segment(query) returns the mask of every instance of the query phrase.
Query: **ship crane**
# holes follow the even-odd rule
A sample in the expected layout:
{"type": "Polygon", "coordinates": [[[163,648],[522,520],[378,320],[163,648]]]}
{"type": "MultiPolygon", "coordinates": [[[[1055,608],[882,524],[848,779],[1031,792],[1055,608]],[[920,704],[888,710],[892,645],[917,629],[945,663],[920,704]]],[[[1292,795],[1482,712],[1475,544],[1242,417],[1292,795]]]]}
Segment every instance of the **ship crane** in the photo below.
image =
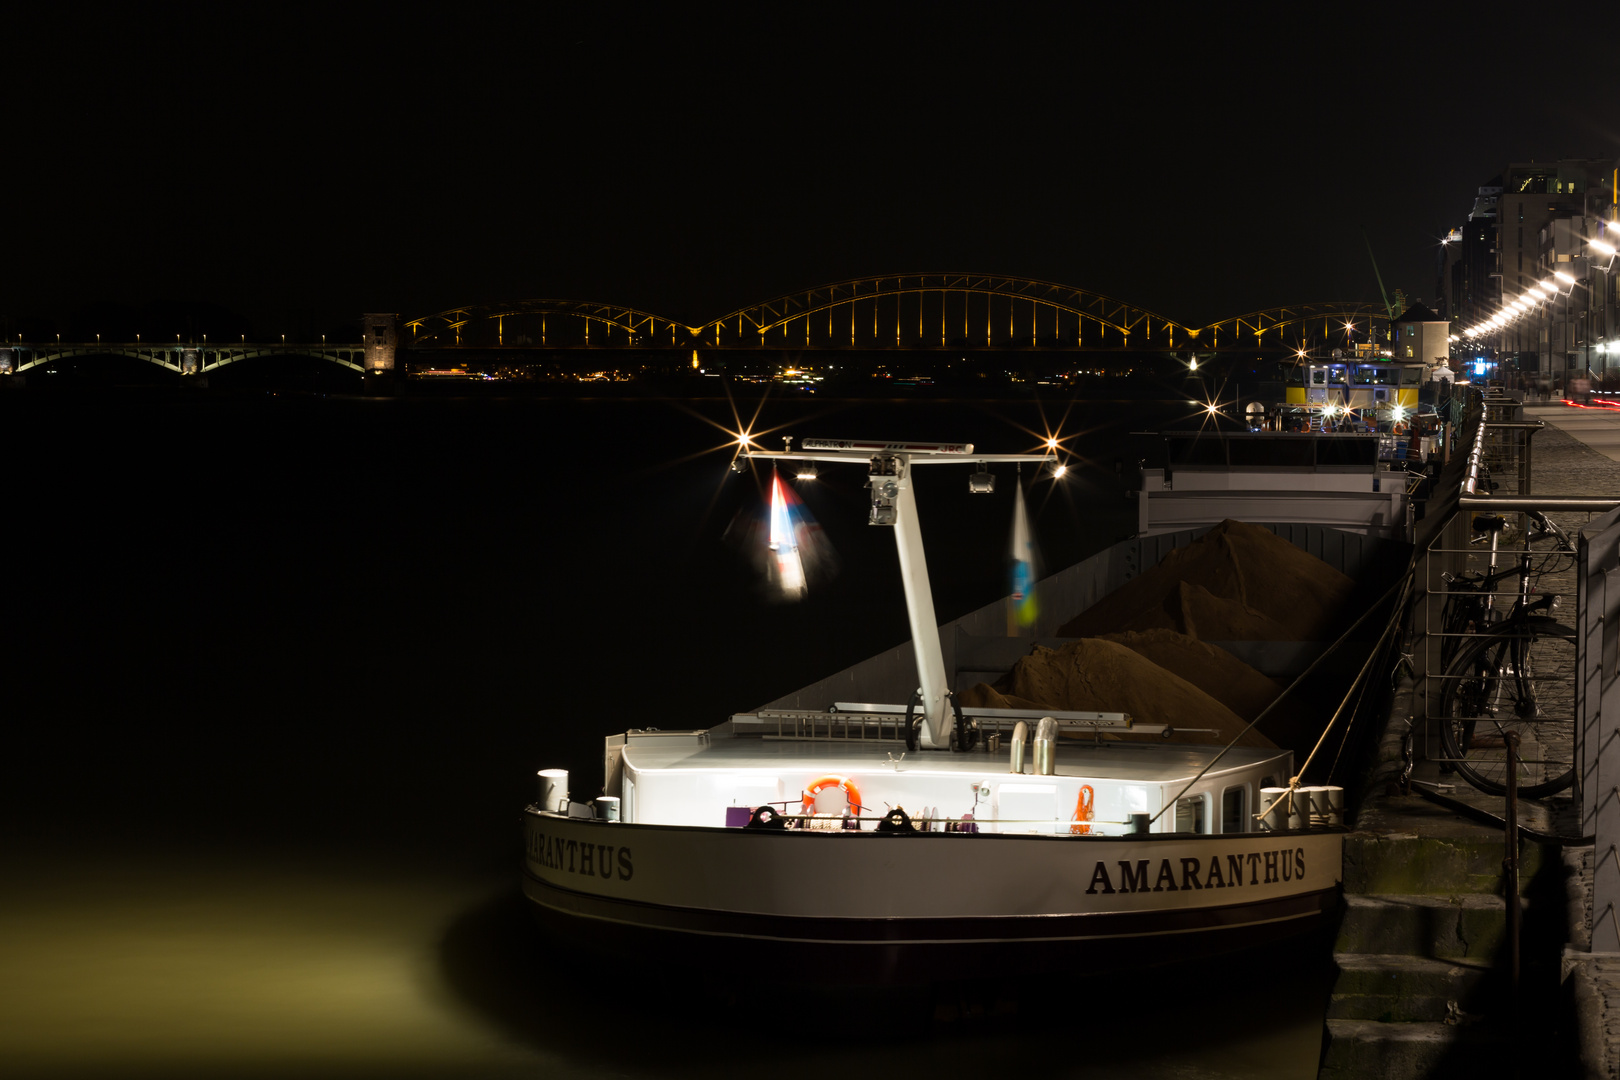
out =
{"type": "Polygon", "coordinates": [[[992,462],[1056,463],[1055,448],[1041,454],[976,454],[972,443],[935,443],[904,441],[804,439],[799,450],[766,451],[745,444],[739,455],[751,459],[816,463],[867,464],[870,501],[869,524],[894,529],[918,675],[921,714],[907,740],[927,749],[968,748],[951,739],[952,723],[948,674],[945,669],[912,483],[912,468],[937,464],[974,464],[982,467],[992,462]]]}

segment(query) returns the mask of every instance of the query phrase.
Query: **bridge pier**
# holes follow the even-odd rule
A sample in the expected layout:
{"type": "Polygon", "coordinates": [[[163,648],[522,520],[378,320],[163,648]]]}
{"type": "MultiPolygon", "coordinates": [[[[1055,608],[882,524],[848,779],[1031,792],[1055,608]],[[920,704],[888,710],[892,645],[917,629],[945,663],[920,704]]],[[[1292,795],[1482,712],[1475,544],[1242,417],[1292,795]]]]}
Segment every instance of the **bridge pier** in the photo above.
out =
{"type": "Polygon", "coordinates": [[[399,335],[399,315],[395,313],[367,313],[362,316],[362,330],[364,346],[363,375],[365,391],[371,394],[392,394],[396,392],[396,364],[399,335]]]}
{"type": "Polygon", "coordinates": [[[26,377],[18,372],[19,363],[15,350],[10,348],[0,348],[0,389],[15,389],[23,387],[26,383],[26,377]]]}

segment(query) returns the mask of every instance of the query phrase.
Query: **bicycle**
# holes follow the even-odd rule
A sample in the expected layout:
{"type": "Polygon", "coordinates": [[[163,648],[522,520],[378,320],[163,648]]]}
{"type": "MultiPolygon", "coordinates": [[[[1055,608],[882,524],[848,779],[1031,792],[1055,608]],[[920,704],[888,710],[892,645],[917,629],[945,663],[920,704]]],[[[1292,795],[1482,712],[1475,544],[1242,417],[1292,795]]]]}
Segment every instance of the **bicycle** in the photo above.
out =
{"type": "Polygon", "coordinates": [[[1495,795],[1506,794],[1506,735],[1514,731],[1520,736],[1519,794],[1531,799],[1564,790],[1574,779],[1575,631],[1546,614],[1559,603],[1556,594],[1538,594],[1530,587],[1554,559],[1575,553],[1570,535],[1538,511],[1528,512],[1525,546],[1512,566],[1498,571],[1495,566],[1504,519],[1481,515],[1474,528],[1491,535],[1491,563],[1486,573],[1451,579],[1459,599],[1447,602],[1446,632],[1465,636],[1447,638],[1451,648],[1442,647],[1441,738],[1447,764],[1479,791],[1495,795]],[[1505,617],[1495,608],[1495,584],[1515,575],[1519,578],[1513,605],[1505,617]],[[1538,553],[1530,545],[1550,539],[1556,544],[1552,552],[1538,553]],[[1533,565],[1536,554],[1549,556],[1538,566],[1533,565]]]}

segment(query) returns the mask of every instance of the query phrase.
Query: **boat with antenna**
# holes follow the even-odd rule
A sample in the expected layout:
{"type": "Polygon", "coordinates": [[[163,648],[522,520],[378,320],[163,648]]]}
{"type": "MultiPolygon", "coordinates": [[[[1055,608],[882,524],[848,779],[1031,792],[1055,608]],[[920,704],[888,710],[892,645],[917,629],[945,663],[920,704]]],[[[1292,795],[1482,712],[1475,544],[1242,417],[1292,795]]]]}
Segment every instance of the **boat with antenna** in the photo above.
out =
{"type": "MultiPolygon", "coordinates": [[[[777,452],[744,445],[738,458],[792,467],[801,478],[838,468],[866,468],[870,525],[894,530],[911,632],[909,647],[896,650],[887,685],[915,687],[879,700],[842,700],[839,693],[870,684],[836,677],[785,703],[736,714],[712,729],[671,731],[647,724],[606,738],[600,796],[576,798],[562,769],[540,772],[538,799],[524,811],[524,892],[543,921],[570,936],[626,954],[706,960],[725,947],[750,964],[768,953],[798,960],[830,981],[891,983],[962,977],[983,961],[999,972],[1077,971],[1182,959],[1236,949],[1316,928],[1339,901],[1343,800],[1340,788],[1303,788],[1290,749],[1216,738],[1215,730],[1142,720],[1125,711],[967,707],[957,685],[970,676],[954,639],[950,664],[935,615],[913,485],[917,469],[971,465],[973,491],[993,489],[992,466],[1033,465],[1048,478],[1060,469],[1055,440],[1040,454],[985,454],[968,443],[808,439],[777,452]]],[[[778,476],[772,479],[771,544],[784,584],[800,585],[778,476]]]]}

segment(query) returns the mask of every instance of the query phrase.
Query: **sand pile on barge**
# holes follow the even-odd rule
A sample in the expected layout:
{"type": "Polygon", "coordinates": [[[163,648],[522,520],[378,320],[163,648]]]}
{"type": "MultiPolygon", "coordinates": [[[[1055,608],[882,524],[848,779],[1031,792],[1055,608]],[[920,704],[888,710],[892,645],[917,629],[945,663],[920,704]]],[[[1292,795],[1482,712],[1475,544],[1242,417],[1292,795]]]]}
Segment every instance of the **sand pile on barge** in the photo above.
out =
{"type": "MultiPolygon", "coordinates": [[[[1248,720],[1181,675],[1166,669],[1119,641],[1087,637],[1054,650],[1038,645],[995,688],[981,683],[961,693],[964,708],[1008,708],[1127,712],[1138,722],[1168,724],[1178,728],[1214,729],[1173,736],[1173,741],[1196,743],[1226,742],[1238,733],[1248,720]]],[[[1268,747],[1276,745],[1256,729],[1240,740],[1242,745],[1268,747]]],[[[1246,667],[1233,657],[1231,663],[1246,667]]]]}
{"type": "Polygon", "coordinates": [[[1156,566],[1104,598],[1057,630],[1064,637],[1093,637],[1122,632],[1166,629],[1204,641],[1317,641],[1337,638],[1342,610],[1354,588],[1354,580],[1261,526],[1226,519],[1189,546],[1172,551],[1156,566]]]}
{"type": "MultiPolygon", "coordinates": [[[[1038,646],[993,687],[981,683],[963,693],[964,706],[1127,712],[1142,723],[1167,723],[1179,728],[1212,728],[1218,733],[1183,736],[1179,741],[1225,743],[1279,696],[1283,687],[1211,641],[1323,641],[1335,639],[1345,623],[1344,610],[1354,588],[1354,580],[1261,526],[1227,520],[1061,627],[1060,635],[1081,639],[1055,650],[1038,646]]],[[[1308,744],[1320,730],[1320,716],[1313,723],[1304,700],[1285,700],[1243,744],[1260,746],[1308,744]]]]}

